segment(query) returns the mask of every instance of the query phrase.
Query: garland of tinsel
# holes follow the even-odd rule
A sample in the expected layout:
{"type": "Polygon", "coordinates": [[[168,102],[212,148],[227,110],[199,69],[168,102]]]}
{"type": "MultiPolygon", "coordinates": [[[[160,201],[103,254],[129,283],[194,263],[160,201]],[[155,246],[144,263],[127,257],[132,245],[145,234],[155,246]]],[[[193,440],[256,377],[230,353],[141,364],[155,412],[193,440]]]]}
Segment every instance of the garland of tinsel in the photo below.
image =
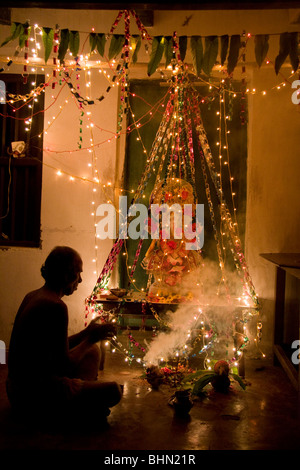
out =
{"type": "MultiPolygon", "coordinates": [[[[169,103],[158,130],[157,137],[154,142],[149,156],[145,171],[142,177],[134,197],[131,203],[133,205],[137,203],[142,196],[146,187],[151,174],[155,169],[159,153],[160,152],[159,145],[166,131],[169,120],[169,114],[171,114],[170,105],[170,101],[169,103]]],[[[124,241],[123,239],[117,238],[109,254],[105,264],[90,297],[86,300],[87,304],[93,304],[97,297],[98,292],[102,289],[106,289],[113,269],[118,256],[122,248],[124,241]]]]}
{"type": "MultiPolygon", "coordinates": [[[[180,90],[180,95],[175,97],[174,86],[150,153],[145,170],[131,204],[135,204],[142,197],[151,174],[155,171],[157,163],[160,160],[159,169],[162,170],[163,164],[167,155],[167,174],[172,174],[172,167],[177,149],[178,153],[176,163],[180,165],[179,156],[181,147],[183,163],[187,164],[185,169],[186,175],[189,169],[191,179],[195,187],[195,176],[192,122],[194,122],[196,129],[197,141],[199,148],[201,160],[201,166],[205,183],[205,187],[210,213],[212,220],[220,267],[222,268],[224,264],[223,256],[218,235],[214,212],[205,164],[207,168],[218,197],[223,203],[220,207],[220,215],[225,221],[228,230],[227,234],[236,267],[244,282],[243,286],[245,290],[251,297],[257,309],[259,305],[257,296],[250,276],[248,272],[246,262],[242,251],[241,242],[235,230],[230,212],[224,200],[223,191],[220,185],[200,113],[196,94],[192,87],[187,87],[181,76],[181,84],[177,81],[176,85],[180,90]],[[174,112],[178,113],[182,119],[179,125],[179,119],[175,119],[174,112]],[[169,128],[173,131],[171,139],[168,133],[169,128]],[[174,144],[170,149],[170,142],[174,144]],[[173,134],[178,135],[176,139],[173,134]]],[[[91,296],[87,299],[87,303],[94,303],[100,290],[107,287],[114,265],[123,245],[124,240],[118,238],[115,242],[95,286],[91,296]]],[[[133,267],[130,274],[132,279],[141,249],[141,242],[136,253],[133,267]]],[[[157,176],[157,181],[162,181],[160,171],[157,176]]]]}

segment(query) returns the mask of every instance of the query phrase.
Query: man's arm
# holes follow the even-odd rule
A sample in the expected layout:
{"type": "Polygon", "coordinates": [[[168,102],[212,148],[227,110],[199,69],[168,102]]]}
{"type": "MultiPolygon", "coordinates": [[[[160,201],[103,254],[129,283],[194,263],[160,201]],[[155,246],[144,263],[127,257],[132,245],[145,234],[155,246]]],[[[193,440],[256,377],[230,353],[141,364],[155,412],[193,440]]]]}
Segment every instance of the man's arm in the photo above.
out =
{"type": "Polygon", "coordinates": [[[69,349],[73,349],[78,346],[82,343],[92,344],[112,336],[116,334],[116,330],[115,326],[109,323],[101,324],[97,323],[100,317],[97,317],[91,321],[87,327],[78,333],[70,336],[68,339],[69,349]]]}
{"type": "Polygon", "coordinates": [[[87,338],[87,333],[86,328],[78,333],[72,335],[68,337],[69,350],[70,349],[72,349],[76,347],[87,338]]]}

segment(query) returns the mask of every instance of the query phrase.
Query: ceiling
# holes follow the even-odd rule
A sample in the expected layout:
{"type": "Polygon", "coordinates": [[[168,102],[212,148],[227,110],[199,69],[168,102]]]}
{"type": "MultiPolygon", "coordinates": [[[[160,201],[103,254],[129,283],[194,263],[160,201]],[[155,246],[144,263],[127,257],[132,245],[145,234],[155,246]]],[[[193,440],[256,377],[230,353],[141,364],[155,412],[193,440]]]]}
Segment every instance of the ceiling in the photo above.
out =
{"type": "Polygon", "coordinates": [[[163,10],[167,9],[178,10],[225,10],[236,9],[240,10],[253,9],[279,9],[300,8],[300,0],[250,0],[246,1],[234,0],[230,0],[226,2],[218,0],[194,0],[187,3],[183,1],[173,0],[165,0],[159,3],[157,0],[141,1],[137,0],[132,2],[116,1],[99,2],[84,0],[79,2],[68,0],[43,0],[37,1],[7,0],[4,5],[9,8],[29,8],[84,9],[111,10],[133,9],[136,10],[163,10]]]}

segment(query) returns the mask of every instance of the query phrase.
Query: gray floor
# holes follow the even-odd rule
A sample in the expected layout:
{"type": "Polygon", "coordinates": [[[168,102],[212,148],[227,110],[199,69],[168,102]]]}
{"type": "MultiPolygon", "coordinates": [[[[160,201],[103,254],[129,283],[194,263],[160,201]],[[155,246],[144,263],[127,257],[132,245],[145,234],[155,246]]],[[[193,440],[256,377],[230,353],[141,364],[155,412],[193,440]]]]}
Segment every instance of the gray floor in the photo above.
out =
{"type": "Polygon", "coordinates": [[[127,450],[285,450],[300,449],[299,436],[299,421],[297,393],[292,386],[281,368],[273,366],[270,360],[246,360],[246,377],[249,384],[245,392],[234,383],[228,395],[217,393],[208,387],[206,398],[195,401],[188,419],[178,418],[167,402],[175,390],[164,384],[155,392],[141,376],[142,369],[125,363],[123,357],[109,353],[106,360],[105,370],[99,373],[99,377],[104,380],[114,379],[124,384],[124,398],[112,411],[108,419],[106,428],[100,425],[91,430],[78,426],[68,430],[41,430],[17,421],[11,416],[5,391],[6,365],[0,365],[0,449],[42,449],[127,450]]]}

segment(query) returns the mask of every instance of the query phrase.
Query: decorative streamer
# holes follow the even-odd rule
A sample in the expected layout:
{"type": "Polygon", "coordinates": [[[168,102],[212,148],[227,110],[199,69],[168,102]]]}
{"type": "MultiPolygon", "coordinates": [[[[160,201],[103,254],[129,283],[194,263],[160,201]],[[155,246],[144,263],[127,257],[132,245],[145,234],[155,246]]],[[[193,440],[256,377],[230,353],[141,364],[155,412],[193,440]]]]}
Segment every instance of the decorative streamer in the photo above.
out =
{"type": "Polygon", "coordinates": [[[29,58],[29,41],[28,37],[29,33],[29,25],[26,25],[24,29],[25,42],[24,45],[24,58],[25,64],[23,68],[23,83],[26,84],[28,79],[27,66],[28,68],[29,58]]]}
{"type": "Polygon", "coordinates": [[[54,37],[53,54],[53,73],[52,71],[53,76],[52,89],[55,89],[56,82],[57,66],[57,59],[59,40],[59,25],[56,25],[54,33],[54,37]]]}
{"type": "Polygon", "coordinates": [[[247,32],[243,31],[242,38],[242,46],[243,50],[242,55],[242,76],[241,93],[242,91],[241,98],[241,106],[240,117],[242,125],[246,125],[246,107],[245,105],[246,99],[245,95],[246,87],[246,40],[245,42],[246,33],[247,32]]]}

